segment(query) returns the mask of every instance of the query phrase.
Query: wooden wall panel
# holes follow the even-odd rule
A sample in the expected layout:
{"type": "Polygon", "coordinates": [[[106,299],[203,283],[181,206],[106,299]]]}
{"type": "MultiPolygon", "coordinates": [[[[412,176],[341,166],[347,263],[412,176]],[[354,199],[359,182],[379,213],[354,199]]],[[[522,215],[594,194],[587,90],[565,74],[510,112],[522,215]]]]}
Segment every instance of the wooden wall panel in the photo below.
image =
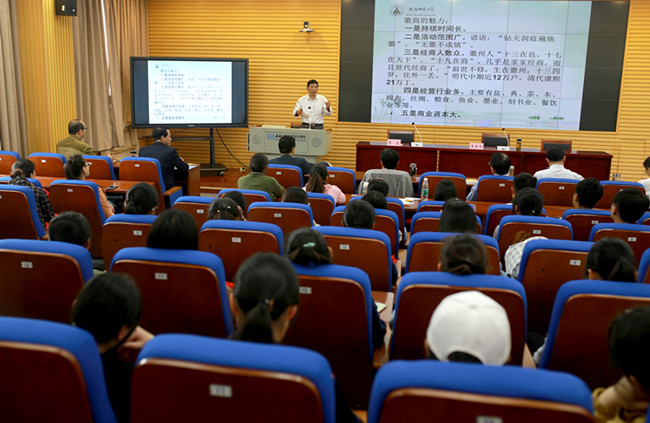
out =
{"type": "Polygon", "coordinates": [[[67,135],[67,122],[76,116],[75,86],[73,56],[72,17],[55,15],[54,2],[50,0],[20,0],[17,7],[21,57],[22,75],[29,145],[30,152],[45,151],[55,151],[56,142],[67,135]]]}
{"type": "MultiPolygon", "coordinates": [[[[182,2],[171,0],[148,0],[150,56],[229,57],[246,57],[250,59],[249,124],[287,124],[293,120],[290,113],[297,98],[303,95],[306,81],[312,78],[319,80],[321,93],[330,100],[334,109],[333,117],[326,118],[326,126],[333,129],[333,148],[327,158],[336,165],[354,168],[355,162],[355,146],[358,140],[383,141],[388,127],[400,126],[337,121],[340,23],[340,0],[315,1],[278,0],[274,1],[248,0],[242,2],[189,0],[182,2]],[[298,31],[306,19],[316,31],[308,35],[298,31]]],[[[512,138],[522,138],[524,147],[539,147],[541,139],[572,139],[577,150],[603,150],[615,155],[612,172],[621,173],[626,180],[637,180],[645,177],[641,172],[643,158],[650,154],[650,54],[650,2],[646,0],[631,0],[629,24],[619,111],[618,130],[614,132],[554,131],[514,129],[508,131],[512,138]]],[[[419,129],[426,144],[466,145],[476,140],[484,130],[480,128],[428,126],[420,125],[419,129]]],[[[219,130],[224,141],[239,160],[246,164],[250,156],[246,144],[247,129],[228,129],[219,130]]],[[[186,160],[207,162],[207,142],[181,142],[177,144],[186,160]]],[[[217,138],[216,158],[229,167],[240,167],[239,163],[230,157],[217,138]]],[[[206,134],[206,131],[175,131],[175,136],[206,134]]]]}

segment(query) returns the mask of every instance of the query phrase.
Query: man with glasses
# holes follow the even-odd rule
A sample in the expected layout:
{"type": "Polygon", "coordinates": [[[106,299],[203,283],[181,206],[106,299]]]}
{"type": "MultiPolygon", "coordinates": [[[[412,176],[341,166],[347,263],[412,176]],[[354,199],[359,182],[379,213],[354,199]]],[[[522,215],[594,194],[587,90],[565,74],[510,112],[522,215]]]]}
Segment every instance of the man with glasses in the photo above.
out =
{"type": "Polygon", "coordinates": [[[93,148],[88,144],[83,141],[87,130],[87,128],[84,122],[78,119],[74,119],[69,122],[68,127],[69,136],[57,143],[57,152],[65,156],[66,160],[75,154],[90,155],[94,154],[93,148]]]}

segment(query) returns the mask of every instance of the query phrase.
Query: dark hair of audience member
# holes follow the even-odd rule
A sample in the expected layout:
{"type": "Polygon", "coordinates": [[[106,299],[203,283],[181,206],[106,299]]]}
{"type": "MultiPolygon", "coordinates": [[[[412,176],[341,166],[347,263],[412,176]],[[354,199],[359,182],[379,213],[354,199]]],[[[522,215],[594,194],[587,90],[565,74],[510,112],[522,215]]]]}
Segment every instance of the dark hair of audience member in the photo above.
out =
{"type": "Polygon", "coordinates": [[[301,188],[296,186],[288,187],[283,195],[282,202],[289,203],[309,204],[309,199],[307,193],[301,188]]]}
{"type": "Polygon", "coordinates": [[[269,162],[267,156],[262,153],[257,153],[252,156],[250,160],[249,165],[251,172],[263,173],[268,166],[269,162]]]}
{"type": "Polygon", "coordinates": [[[278,147],[281,154],[290,154],[295,147],[296,146],[296,142],[294,137],[289,135],[285,135],[280,138],[280,139],[278,143],[278,147]]]}
{"type": "Polygon", "coordinates": [[[369,191],[360,199],[369,203],[376,209],[388,209],[388,204],[386,198],[381,192],[377,191],[369,191]]]}
{"type": "Polygon", "coordinates": [[[11,179],[18,177],[23,178],[29,178],[33,176],[35,169],[35,164],[29,159],[22,158],[13,163],[11,173],[11,179]]]}
{"type": "Polygon", "coordinates": [[[151,248],[170,249],[177,249],[198,250],[198,232],[196,223],[190,214],[182,210],[172,208],[164,211],[158,216],[152,225],[150,232],[147,239],[147,247],[151,248]]]}
{"type": "Polygon", "coordinates": [[[513,179],[513,187],[515,194],[522,190],[524,188],[529,188],[536,189],[537,183],[537,178],[530,174],[525,172],[518,173],[513,179]]]}
{"type": "Polygon", "coordinates": [[[551,163],[555,163],[560,162],[564,159],[565,155],[564,151],[559,148],[555,147],[548,150],[547,149],[546,157],[551,163]]]}
{"type": "Polygon", "coordinates": [[[454,198],[458,198],[458,194],[457,189],[454,183],[449,179],[441,179],[437,184],[434,191],[433,198],[434,201],[446,201],[454,198]]]}
{"type": "Polygon", "coordinates": [[[281,341],[274,339],[272,326],[290,306],[299,304],[299,287],[298,278],[294,268],[287,259],[271,253],[257,253],[242,263],[235,276],[235,285],[233,293],[236,304],[242,314],[240,319],[237,323],[237,330],[231,338],[248,341],[266,343],[273,343],[281,341]]]}
{"type": "Polygon", "coordinates": [[[64,164],[64,168],[66,179],[70,179],[75,180],[83,179],[83,169],[86,165],[85,159],[79,154],[70,157],[64,164]]]}
{"type": "Polygon", "coordinates": [[[648,209],[650,205],[650,200],[645,194],[638,190],[633,188],[628,188],[620,191],[614,196],[613,203],[616,207],[619,217],[626,223],[635,224],[643,215],[648,209]]]}
{"type": "Polygon", "coordinates": [[[608,339],[610,359],[615,365],[619,367],[626,376],[634,376],[641,386],[646,395],[650,389],[650,361],[648,357],[650,353],[650,307],[638,307],[624,312],[617,316],[610,326],[608,339]]]}
{"type": "Polygon", "coordinates": [[[439,232],[475,233],[477,232],[477,221],[475,213],[471,206],[462,200],[456,199],[450,199],[443,206],[439,226],[439,232]]]}
{"type": "Polygon", "coordinates": [[[494,170],[497,175],[507,175],[510,169],[511,163],[510,159],[505,153],[497,152],[492,154],[489,164],[494,170]]]}
{"type": "Polygon", "coordinates": [[[307,227],[303,227],[292,232],[289,236],[285,246],[285,256],[293,263],[304,265],[310,265],[332,264],[332,259],[329,247],[323,235],[317,231],[307,227]]]}
{"type": "Polygon", "coordinates": [[[399,154],[395,149],[385,148],[380,154],[380,160],[384,168],[389,169],[394,169],[397,167],[399,160],[399,154]]]}
{"type": "Polygon", "coordinates": [[[208,218],[211,220],[242,220],[242,215],[241,217],[240,210],[235,201],[229,198],[222,197],[224,198],[216,199],[210,204],[208,211],[208,218]]]}
{"type": "Polygon", "coordinates": [[[313,165],[310,171],[310,174],[306,189],[308,192],[319,193],[324,193],[325,185],[328,178],[328,174],[326,166],[322,164],[318,163],[313,165]]]}
{"type": "Polygon", "coordinates": [[[485,274],[487,267],[487,253],[484,245],[477,237],[467,234],[462,234],[446,238],[440,254],[440,258],[441,270],[447,272],[460,275],[477,274],[485,274]]]}
{"type": "Polygon", "coordinates": [[[343,220],[344,226],[349,227],[365,229],[372,229],[375,222],[375,211],[371,204],[362,200],[358,200],[354,201],[350,201],[348,205],[345,208],[343,214],[343,220]]]}
{"type": "Polygon", "coordinates": [[[539,216],[542,211],[544,203],[544,199],[541,193],[535,189],[531,188],[524,188],[518,192],[513,200],[513,211],[518,212],[518,214],[528,216],[539,216]]]}
{"type": "Polygon", "coordinates": [[[126,195],[124,206],[124,214],[133,214],[142,215],[155,214],[158,206],[158,195],[155,188],[151,184],[143,182],[139,182],[129,189],[126,195]]]}
{"type": "Polygon", "coordinates": [[[377,191],[384,195],[387,198],[390,188],[388,184],[385,180],[381,179],[374,179],[370,181],[369,180],[367,188],[367,192],[373,191],[377,191]]]}
{"type": "Polygon", "coordinates": [[[604,190],[597,178],[589,177],[577,183],[576,188],[577,200],[580,206],[588,208],[593,208],[596,204],[603,196],[604,190]]]}
{"type": "Polygon", "coordinates": [[[235,190],[231,190],[223,194],[223,198],[229,198],[233,200],[242,210],[242,211],[246,210],[247,204],[247,202],[245,196],[239,191],[235,190]]]}
{"type": "Polygon", "coordinates": [[[643,167],[646,169],[650,169],[650,156],[646,158],[643,163],[643,167]]]}
{"type": "Polygon", "coordinates": [[[595,276],[599,279],[611,281],[637,282],[637,267],[634,253],[629,245],[624,241],[618,238],[604,238],[594,243],[587,257],[586,268],[587,275],[589,275],[588,271],[596,272],[595,276]]]}
{"type": "Polygon", "coordinates": [[[125,326],[132,330],[138,325],[142,309],[142,301],[140,292],[131,277],[125,274],[107,272],[99,275],[90,280],[79,293],[73,305],[71,313],[71,321],[74,325],[90,332],[98,344],[106,343],[117,337],[121,329],[125,326]]]}
{"type": "Polygon", "coordinates": [[[52,241],[59,241],[79,245],[88,249],[90,240],[92,235],[92,231],[89,223],[85,216],[80,213],[73,211],[67,211],[58,215],[50,222],[48,230],[49,239],[52,241]]]}

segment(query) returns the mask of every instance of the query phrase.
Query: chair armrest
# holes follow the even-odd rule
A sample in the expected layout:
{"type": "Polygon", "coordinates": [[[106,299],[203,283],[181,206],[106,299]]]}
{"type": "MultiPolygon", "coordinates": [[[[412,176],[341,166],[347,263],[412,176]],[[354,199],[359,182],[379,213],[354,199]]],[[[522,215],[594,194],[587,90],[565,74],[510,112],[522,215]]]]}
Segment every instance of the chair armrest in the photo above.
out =
{"type": "Polygon", "coordinates": [[[169,197],[173,195],[180,190],[182,190],[182,187],[176,186],[172,188],[163,193],[163,194],[165,197],[169,197]]]}

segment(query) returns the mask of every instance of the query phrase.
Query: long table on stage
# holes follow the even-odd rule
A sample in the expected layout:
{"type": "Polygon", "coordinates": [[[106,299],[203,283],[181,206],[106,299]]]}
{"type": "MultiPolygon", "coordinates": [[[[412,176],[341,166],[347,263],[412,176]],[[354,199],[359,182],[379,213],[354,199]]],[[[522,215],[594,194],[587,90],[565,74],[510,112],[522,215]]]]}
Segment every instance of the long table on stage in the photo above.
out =
{"type": "MultiPolygon", "coordinates": [[[[398,169],[408,171],[410,163],[417,163],[418,175],[427,171],[454,172],[463,174],[468,178],[477,178],[483,175],[491,174],[488,163],[492,154],[498,150],[493,147],[487,147],[483,150],[471,150],[466,146],[426,145],[422,147],[400,146],[390,146],[400,154],[398,169]]],[[[566,167],[571,170],[580,174],[585,177],[594,177],[600,180],[610,180],[610,174],[612,155],[605,152],[595,151],[573,151],[566,154],[566,167]]],[[[522,148],[520,152],[511,147],[511,151],[504,151],[510,158],[515,174],[522,172],[527,172],[531,174],[548,167],[545,158],[545,153],[538,149],[522,148]]],[[[364,171],[381,167],[380,158],[381,151],[387,147],[386,143],[361,141],[356,145],[356,171],[364,171]]]]}

